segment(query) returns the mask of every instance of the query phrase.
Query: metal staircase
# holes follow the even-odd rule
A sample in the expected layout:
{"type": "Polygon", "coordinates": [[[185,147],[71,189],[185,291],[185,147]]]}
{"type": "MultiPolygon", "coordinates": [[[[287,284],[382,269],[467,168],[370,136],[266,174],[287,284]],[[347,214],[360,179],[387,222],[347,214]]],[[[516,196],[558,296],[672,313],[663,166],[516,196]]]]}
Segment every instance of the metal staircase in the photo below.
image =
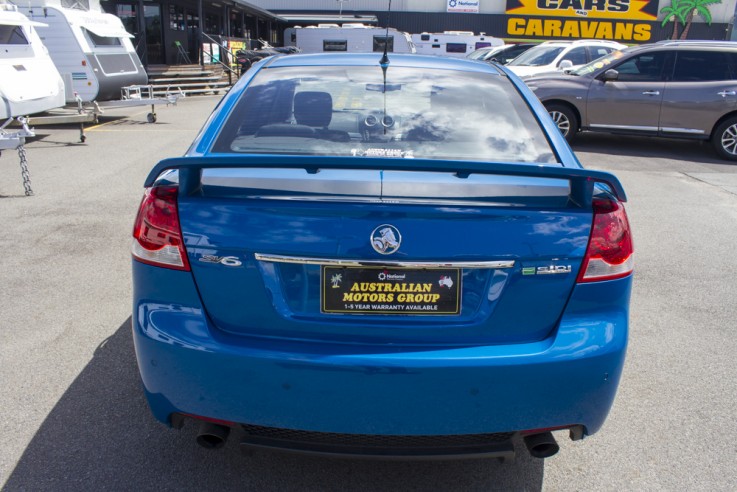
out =
{"type": "Polygon", "coordinates": [[[153,86],[155,96],[164,96],[170,93],[183,93],[187,95],[202,94],[218,94],[226,92],[236,80],[230,79],[224,68],[218,65],[208,65],[204,67],[192,64],[193,65],[150,65],[147,70],[149,80],[149,84],[153,86]]]}

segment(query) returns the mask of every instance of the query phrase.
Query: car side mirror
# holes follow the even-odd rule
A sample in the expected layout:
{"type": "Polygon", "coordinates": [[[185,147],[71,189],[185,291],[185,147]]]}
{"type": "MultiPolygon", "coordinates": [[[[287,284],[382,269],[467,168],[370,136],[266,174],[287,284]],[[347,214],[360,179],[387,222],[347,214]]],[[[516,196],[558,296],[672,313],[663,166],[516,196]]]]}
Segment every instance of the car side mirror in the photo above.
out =
{"type": "Polygon", "coordinates": [[[558,65],[561,70],[564,70],[569,69],[573,67],[573,63],[570,60],[564,59],[558,65]]]}
{"type": "Polygon", "coordinates": [[[613,69],[610,69],[605,72],[604,73],[602,79],[605,82],[610,81],[614,81],[618,80],[618,78],[619,74],[617,70],[613,69]]]}

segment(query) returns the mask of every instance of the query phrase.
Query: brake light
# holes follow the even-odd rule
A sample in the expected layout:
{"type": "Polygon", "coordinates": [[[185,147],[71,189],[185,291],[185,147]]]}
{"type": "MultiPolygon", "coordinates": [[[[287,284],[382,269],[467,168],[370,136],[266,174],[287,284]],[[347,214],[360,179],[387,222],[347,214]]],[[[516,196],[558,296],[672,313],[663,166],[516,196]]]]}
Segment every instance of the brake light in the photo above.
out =
{"type": "Polygon", "coordinates": [[[630,228],[625,210],[621,202],[610,199],[603,199],[595,198],[593,202],[594,216],[590,239],[577,282],[589,282],[609,280],[624,277],[632,273],[634,265],[633,246],[630,228]]]}
{"type": "Polygon", "coordinates": [[[135,259],[148,264],[181,270],[190,271],[181,231],[177,205],[177,198],[178,188],[174,186],[156,186],[146,190],[134,225],[132,253],[135,259]]]}

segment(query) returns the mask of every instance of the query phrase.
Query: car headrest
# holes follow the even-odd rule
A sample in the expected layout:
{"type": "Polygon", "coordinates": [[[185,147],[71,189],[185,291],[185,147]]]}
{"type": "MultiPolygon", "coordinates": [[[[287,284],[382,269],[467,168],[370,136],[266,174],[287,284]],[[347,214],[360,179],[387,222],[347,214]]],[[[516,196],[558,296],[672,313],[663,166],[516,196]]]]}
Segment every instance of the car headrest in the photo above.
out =
{"type": "Polygon", "coordinates": [[[331,121],[332,115],[332,98],[330,94],[326,92],[308,91],[297,93],[294,98],[294,116],[298,124],[314,127],[327,127],[331,121]]]}

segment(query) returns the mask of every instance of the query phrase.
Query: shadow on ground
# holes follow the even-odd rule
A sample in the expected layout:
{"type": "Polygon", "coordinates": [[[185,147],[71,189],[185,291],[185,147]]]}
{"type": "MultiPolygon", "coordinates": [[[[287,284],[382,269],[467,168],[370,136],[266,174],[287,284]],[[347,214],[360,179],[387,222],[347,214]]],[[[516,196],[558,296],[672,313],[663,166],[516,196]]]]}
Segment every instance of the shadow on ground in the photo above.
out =
{"type": "Polygon", "coordinates": [[[729,165],[733,165],[737,163],[721,159],[709,142],[696,140],[676,139],[653,137],[642,137],[586,132],[577,135],[572,144],[572,148],[577,152],[587,152],[612,155],[639,157],[651,157],[682,160],[705,163],[729,165]]]}
{"type": "MultiPolygon", "coordinates": [[[[34,128],[36,135],[26,139],[26,145],[33,143],[33,149],[55,148],[60,147],[69,147],[84,146],[86,145],[78,140],[72,141],[62,141],[49,138],[53,135],[56,137],[60,136],[58,132],[47,132],[52,129],[48,127],[45,127],[40,130],[34,128]],[[45,133],[44,130],[48,130],[45,133]]],[[[79,134],[79,129],[71,125],[64,127],[59,127],[69,131],[69,136],[71,137],[79,134]]],[[[25,151],[29,151],[28,147],[25,151]]]]}
{"type": "MultiPolygon", "coordinates": [[[[148,126],[152,127],[157,126],[167,126],[171,123],[157,121],[156,123],[151,123],[146,120],[146,116],[141,114],[137,115],[134,115],[123,118],[115,117],[100,117],[99,125],[105,124],[108,127],[118,127],[141,126],[145,127],[148,126]]],[[[95,131],[95,129],[91,127],[90,131],[95,131]]]]}
{"type": "Polygon", "coordinates": [[[97,348],[93,358],[65,393],[38,430],[17,464],[3,490],[260,490],[491,490],[541,490],[543,475],[543,460],[534,460],[522,449],[515,463],[505,464],[492,460],[440,462],[392,462],[328,459],[272,452],[258,452],[246,456],[239,452],[236,439],[230,439],[225,448],[218,451],[208,451],[195,445],[196,429],[192,425],[177,432],[155,422],[145,403],[135,361],[129,318],[97,348]]]}

